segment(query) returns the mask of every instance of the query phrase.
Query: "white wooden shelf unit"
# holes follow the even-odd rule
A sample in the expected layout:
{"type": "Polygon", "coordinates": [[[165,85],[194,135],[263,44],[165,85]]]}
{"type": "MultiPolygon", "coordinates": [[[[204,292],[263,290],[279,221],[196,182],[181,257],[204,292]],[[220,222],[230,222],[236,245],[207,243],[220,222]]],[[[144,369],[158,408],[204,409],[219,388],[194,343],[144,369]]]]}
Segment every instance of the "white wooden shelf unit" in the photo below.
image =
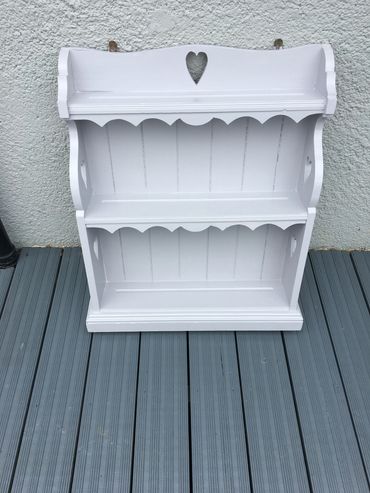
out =
{"type": "Polygon", "coordinates": [[[303,325],[298,296],[322,182],[323,166],[321,138],[324,118],[334,113],[336,101],[333,53],[329,45],[311,45],[285,50],[249,50],[196,45],[126,53],[112,53],[89,49],[62,48],[59,59],[59,88],[58,101],[60,116],[68,122],[70,137],[70,180],[91,298],[87,319],[88,331],[189,330],[297,330],[303,325]],[[187,68],[187,60],[201,52],[207,55],[207,64],[199,81],[195,83],[187,68]]]}

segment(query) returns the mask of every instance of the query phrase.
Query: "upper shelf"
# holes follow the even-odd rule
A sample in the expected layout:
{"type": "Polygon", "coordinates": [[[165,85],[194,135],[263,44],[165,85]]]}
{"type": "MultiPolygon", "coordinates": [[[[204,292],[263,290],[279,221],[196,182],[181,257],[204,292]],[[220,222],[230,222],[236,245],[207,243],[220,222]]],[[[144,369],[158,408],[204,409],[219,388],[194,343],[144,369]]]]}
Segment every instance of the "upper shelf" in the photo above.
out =
{"type": "Polygon", "coordinates": [[[276,115],[287,115],[297,121],[311,114],[330,114],[334,112],[336,99],[335,90],[334,59],[330,45],[311,45],[283,50],[250,50],[202,45],[190,45],[127,53],[113,53],[90,49],[62,48],[59,57],[59,90],[58,99],[59,113],[62,118],[90,120],[102,125],[113,119],[124,119],[136,125],[148,118],[158,118],[170,124],[179,119],[191,124],[204,124],[212,118],[219,118],[228,123],[242,116],[251,116],[262,122],[276,115]],[[195,83],[188,70],[186,60],[189,53],[206,53],[207,63],[199,82],[195,83]]]}
{"type": "Polygon", "coordinates": [[[123,227],[132,227],[142,232],[154,226],[160,226],[172,231],[180,227],[190,231],[201,231],[212,225],[222,230],[233,225],[244,225],[253,230],[260,226],[267,224],[273,224],[281,228],[285,229],[294,224],[304,224],[307,219],[307,211],[296,192],[286,193],[280,192],[260,193],[253,193],[225,194],[220,193],[208,194],[154,194],[148,197],[142,194],[132,194],[92,195],[85,214],[85,223],[87,227],[98,228],[103,228],[112,233],[123,227]]]}

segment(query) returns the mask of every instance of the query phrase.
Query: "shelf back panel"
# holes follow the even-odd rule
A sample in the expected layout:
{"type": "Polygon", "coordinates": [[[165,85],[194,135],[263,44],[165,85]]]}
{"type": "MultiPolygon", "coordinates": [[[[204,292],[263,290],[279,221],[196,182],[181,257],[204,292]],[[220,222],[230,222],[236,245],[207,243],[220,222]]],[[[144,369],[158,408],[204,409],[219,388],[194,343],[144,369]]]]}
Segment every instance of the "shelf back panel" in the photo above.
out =
{"type": "Polygon", "coordinates": [[[253,231],[241,226],[234,226],[222,231],[212,227],[200,232],[190,232],[180,228],[173,232],[157,227],[142,233],[130,228],[125,228],[111,234],[103,230],[90,230],[90,234],[95,235],[95,250],[104,266],[105,278],[103,282],[121,282],[202,281],[270,281],[282,279],[284,266],[290,251],[290,244],[293,232],[292,227],[285,231],[272,225],[266,225],[253,231]]]}
{"type": "Polygon", "coordinates": [[[301,166],[303,165],[303,154],[308,130],[314,123],[316,117],[310,117],[297,124],[286,116],[277,116],[262,124],[251,118],[241,118],[228,125],[221,121],[215,119],[205,125],[193,126],[178,121],[171,125],[158,120],[147,120],[136,127],[129,123],[121,120],[112,121],[101,127],[89,121],[78,122],[81,137],[85,151],[91,185],[94,194],[174,193],[179,192],[199,193],[220,192],[250,192],[291,191],[296,189],[301,166]]]}

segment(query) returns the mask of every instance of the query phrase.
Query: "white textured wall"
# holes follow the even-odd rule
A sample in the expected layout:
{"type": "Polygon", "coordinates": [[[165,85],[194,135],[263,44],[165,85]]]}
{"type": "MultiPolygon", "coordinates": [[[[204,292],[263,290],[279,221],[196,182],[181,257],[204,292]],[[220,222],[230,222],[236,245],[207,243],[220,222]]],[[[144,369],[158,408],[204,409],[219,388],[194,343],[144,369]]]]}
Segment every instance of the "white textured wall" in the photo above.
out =
{"type": "Polygon", "coordinates": [[[346,248],[370,247],[370,213],[369,200],[370,178],[370,100],[370,49],[369,8],[367,0],[288,1],[284,0],[214,1],[192,0],[183,1],[133,0],[129,2],[80,0],[26,1],[3,0],[0,11],[0,71],[0,215],[14,241],[19,245],[67,245],[79,243],[68,183],[68,142],[65,124],[59,120],[56,107],[57,85],[57,57],[60,46],[76,46],[106,48],[108,39],[115,39],[123,49],[132,50],[189,43],[203,43],[252,48],[269,48],[276,37],[282,37],[287,47],[316,42],[331,42],[336,55],[338,105],[335,117],[327,123],[324,139],[325,177],[312,246],[346,248]]]}

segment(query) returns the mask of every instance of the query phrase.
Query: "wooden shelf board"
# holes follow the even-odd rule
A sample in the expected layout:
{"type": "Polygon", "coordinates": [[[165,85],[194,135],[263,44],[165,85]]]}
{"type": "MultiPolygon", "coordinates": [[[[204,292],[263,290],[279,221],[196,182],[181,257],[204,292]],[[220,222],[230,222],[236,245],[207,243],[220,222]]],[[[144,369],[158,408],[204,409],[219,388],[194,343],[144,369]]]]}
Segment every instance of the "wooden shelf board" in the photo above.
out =
{"type": "Polygon", "coordinates": [[[110,92],[76,92],[70,98],[68,106],[71,115],[107,114],[152,113],[152,118],[163,113],[200,112],[263,111],[303,111],[308,110],[321,112],[325,110],[326,100],[320,93],[305,94],[285,92],[267,93],[256,92],[218,93],[199,91],[196,94],[192,91],[188,93],[184,92],[174,93],[164,96],[157,93],[136,93],[122,94],[110,92]]]}
{"type": "Polygon", "coordinates": [[[249,223],[305,223],[307,218],[307,210],[302,203],[297,193],[286,194],[273,192],[269,193],[248,194],[244,193],[234,194],[181,194],[133,195],[97,195],[92,197],[85,216],[86,227],[109,227],[113,230],[122,227],[141,227],[174,225],[178,227],[187,224],[226,225],[249,223]]]}
{"type": "Polygon", "coordinates": [[[299,308],[290,310],[284,287],[279,280],[262,281],[255,280],[251,281],[222,281],[192,282],[180,281],[107,283],[104,289],[100,309],[95,311],[90,307],[87,323],[89,330],[104,330],[104,323],[107,331],[119,330],[123,326],[128,327],[142,323],[142,330],[157,330],[158,327],[164,330],[167,324],[169,330],[174,330],[174,322],[179,330],[196,325],[205,329],[232,329],[241,325],[249,324],[251,330],[258,327],[267,330],[274,330],[274,322],[279,322],[275,330],[281,330],[283,326],[297,330],[302,318],[299,308]]]}
{"type": "Polygon", "coordinates": [[[172,311],[181,312],[185,315],[190,312],[197,312],[201,314],[221,312],[227,310],[239,312],[266,310],[271,311],[277,309],[288,310],[288,304],[284,288],[280,281],[264,281],[255,280],[249,281],[172,281],[107,283],[105,287],[101,305],[103,310],[126,312],[140,310],[144,312],[164,312],[168,313],[172,311]]]}
{"type": "Polygon", "coordinates": [[[277,310],[285,312],[289,310],[286,294],[280,281],[256,281],[212,281],[204,282],[188,281],[137,282],[107,283],[105,287],[101,305],[103,311],[123,313],[128,315],[141,313],[144,317],[148,315],[158,316],[174,314],[178,317],[180,313],[186,318],[196,313],[200,316],[207,316],[218,317],[220,313],[228,312],[237,316],[247,312],[272,312],[277,310]]]}

